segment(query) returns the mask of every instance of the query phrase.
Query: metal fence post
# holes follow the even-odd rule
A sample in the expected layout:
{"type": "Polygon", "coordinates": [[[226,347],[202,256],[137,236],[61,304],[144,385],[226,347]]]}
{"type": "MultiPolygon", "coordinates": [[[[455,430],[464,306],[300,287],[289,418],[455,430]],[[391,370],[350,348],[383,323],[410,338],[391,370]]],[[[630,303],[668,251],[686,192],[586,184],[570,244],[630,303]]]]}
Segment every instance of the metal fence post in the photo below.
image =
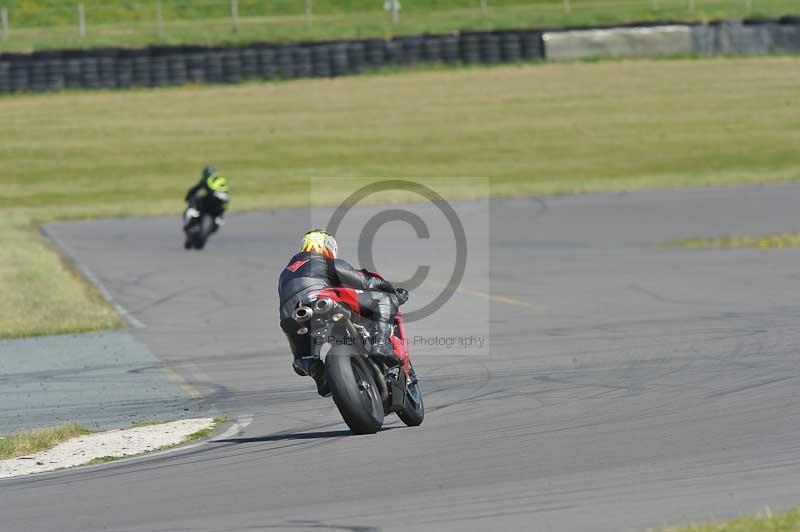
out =
{"type": "Polygon", "coordinates": [[[391,15],[392,25],[395,26],[399,23],[399,0],[391,0],[391,15]]]}
{"type": "Polygon", "coordinates": [[[0,21],[2,24],[2,39],[4,42],[8,40],[9,33],[8,24],[8,12],[7,8],[3,7],[0,11],[0,21]]]}
{"type": "Polygon", "coordinates": [[[238,0],[231,0],[231,6],[232,28],[232,32],[237,34],[238,30],[238,0]]]}
{"type": "Polygon", "coordinates": [[[313,25],[313,17],[312,4],[312,0],[306,0],[305,5],[305,21],[307,30],[311,30],[313,25]]]}
{"type": "Polygon", "coordinates": [[[85,38],[86,34],[86,25],[84,4],[79,2],[78,6],[79,28],[79,34],[81,38],[85,38]]]}
{"type": "Polygon", "coordinates": [[[161,0],[157,0],[156,5],[156,21],[157,35],[161,38],[163,35],[163,24],[162,9],[162,5],[161,0]]]}

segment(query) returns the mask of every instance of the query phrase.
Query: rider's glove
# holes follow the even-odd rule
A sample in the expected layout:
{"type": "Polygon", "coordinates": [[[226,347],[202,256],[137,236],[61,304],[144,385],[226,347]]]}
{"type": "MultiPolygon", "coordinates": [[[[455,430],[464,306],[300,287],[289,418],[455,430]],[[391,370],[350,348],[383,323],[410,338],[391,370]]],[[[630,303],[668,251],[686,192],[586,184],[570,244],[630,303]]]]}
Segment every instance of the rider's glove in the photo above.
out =
{"type": "Polygon", "coordinates": [[[409,291],[403,288],[396,288],[396,294],[398,298],[399,305],[402,305],[407,302],[409,297],[409,291]]]}

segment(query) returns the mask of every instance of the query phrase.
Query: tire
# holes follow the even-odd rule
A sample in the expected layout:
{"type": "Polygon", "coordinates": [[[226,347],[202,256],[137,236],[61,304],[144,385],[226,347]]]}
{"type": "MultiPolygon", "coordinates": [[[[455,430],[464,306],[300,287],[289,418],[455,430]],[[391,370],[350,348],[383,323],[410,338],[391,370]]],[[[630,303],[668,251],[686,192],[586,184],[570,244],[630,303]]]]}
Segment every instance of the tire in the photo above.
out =
{"type": "Polygon", "coordinates": [[[408,426],[418,426],[424,421],[424,403],[418,381],[415,381],[413,384],[407,387],[405,401],[403,409],[397,412],[398,417],[408,426]]]}
{"type": "Polygon", "coordinates": [[[187,228],[187,240],[195,249],[202,250],[204,247],[211,230],[212,222],[211,217],[206,214],[202,214],[200,219],[190,223],[192,224],[187,228]]]}
{"type": "Polygon", "coordinates": [[[211,233],[213,222],[211,216],[207,214],[203,214],[197,226],[197,239],[194,244],[197,249],[202,250],[206,244],[207,240],[211,233]]]}
{"type": "Polygon", "coordinates": [[[384,409],[378,388],[374,381],[373,373],[368,366],[369,362],[363,357],[357,354],[353,353],[350,346],[335,346],[328,354],[325,360],[327,380],[333,399],[345,422],[354,434],[374,434],[382,427],[384,416],[384,409]]]}

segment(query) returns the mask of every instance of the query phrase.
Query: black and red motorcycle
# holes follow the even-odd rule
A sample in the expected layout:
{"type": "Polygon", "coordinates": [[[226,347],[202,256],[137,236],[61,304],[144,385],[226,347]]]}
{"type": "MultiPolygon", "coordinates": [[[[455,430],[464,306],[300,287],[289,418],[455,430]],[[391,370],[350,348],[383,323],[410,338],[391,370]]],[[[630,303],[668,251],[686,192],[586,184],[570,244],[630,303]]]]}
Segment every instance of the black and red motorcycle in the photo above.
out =
{"type": "Polygon", "coordinates": [[[395,353],[404,361],[401,366],[387,367],[382,358],[374,355],[372,337],[369,331],[369,322],[358,313],[360,307],[352,290],[344,288],[328,288],[309,295],[294,310],[292,317],[298,324],[297,334],[312,335],[313,355],[324,363],[328,385],[334,401],[344,420],[354,434],[374,434],[382,427],[385,416],[393,412],[408,426],[419,426],[424,418],[424,406],[419,384],[408,353],[408,343],[402,313],[398,313],[392,328],[391,340],[395,353]]]}

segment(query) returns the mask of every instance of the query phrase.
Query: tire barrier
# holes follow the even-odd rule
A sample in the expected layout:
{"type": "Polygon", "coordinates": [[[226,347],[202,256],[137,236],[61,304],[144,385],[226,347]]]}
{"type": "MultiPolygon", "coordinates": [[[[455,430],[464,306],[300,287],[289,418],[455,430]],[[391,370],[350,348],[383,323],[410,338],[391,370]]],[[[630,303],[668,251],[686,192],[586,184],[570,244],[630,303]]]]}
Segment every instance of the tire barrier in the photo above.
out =
{"type": "Polygon", "coordinates": [[[237,84],[242,82],[242,67],[241,58],[238,50],[227,50],[221,53],[222,57],[223,82],[229,84],[237,84]]]}
{"type": "Polygon", "coordinates": [[[475,64],[481,62],[481,44],[479,35],[473,34],[466,34],[461,39],[461,61],[466,64],[475,64]]]}
{"type": "Polygon", "coordinates": [[[260,66],[260,79],[271,80],[277,78],[280,74],[279,65],[277,59],[277,55],[275,50],[271,48],[263,48],[258,51],[260,66]]]}
{"type": "Polygon", "coordinates": [[[280,78],[287,79],[295,78],[294,57],[294,47],[290,46],[286,46],[278,49],[277,52],[278,74],[280,78]]]}
{"type": "Polygon", "coordinates": [[[0,93],[7,93],[12,91],[10,80],[10,75],[11,63],[7,61],[0,61],[0,93]]]}
{"type": "Polygon", "coordinates": [[[361,42],[352,42],[347,45],[347,54],[351,73],[357,74],[363,72],[366,67],[366,52],[364,44],[361,42]]]}
{"type": "Polygon", "coordinates": [[[522,61],[522,48],[519,36],[518,34],[509,32],[510,33],[504,33],[500,35],[500,43],[502,62],[513,63],[522,61]]]}
{"type": "Polygon", "coordinates": [[[312,73],[314,77],[332,77],[332,68],[330,50],[328,45],[322,45],[316,46],[311,49],[312,73]]]}
{"type": "Polygon", "coordinates": [[[728,54],[800,53],[800,17],[784,17],[776,20],[723,21],[706,24],[682,25],[651,23],[614,28],[563,31],[519,30],[487,32],[465,32],[443,35],[417,35],[397,37],[389,40],[365,39],[346,41],[277,44],[271,43],[224,47],[182,46],[157,46],[141,49],[106,49],[41,51],[30,54],[0,53],[0,93],[57,91],[65,89],[102,89],[183,85],[187,83],[233,84],[252,79],[272,80],[316,77],[322,78],[352,75],[389,66],[409,66],[428,63],[461,64],[493,64],[551,60],[569,60],[592,56],[643,56],[676,54],[693,52],[707,55],[728,54]]]}
{"type": "Polygon", "coordinates": [[[717,55],[787,53],[795,53],[800,52],[800,20],[796,24],[791,17],[785,17],[777,21],[768,21],[757,24],[749,24],[744,21],[725,21],[718,23],[693,26],[691,29],[692,45],[695,52],[704,55],[717,55]]]}
{"type": "Polygon", "coordinates": [[[310,48],[304,47],[296,47],[294,52],[295,70],[294,78],[304,78],[311,77],[313,71],[311,59],[311,52],[310,48]]]}
{"type": "Polygon", "coordinates": [[[257,79],[260,75],[259,58],[257,50],[250,48],[243,48],[240,53],[241,63],[241,72],[242,78],[246,80],[257,79]]]}
{"type": "Polygon", "coordinates": [[[442,44],[440,39],[435,39],[431,38],[425,40],[423,46],[423,61],[433,63],[438,63],[443,61],[442,44]]]}
{"type": "Polygon", "coordinates": [[[216,84],[220,84],[224,82],[223,55],[220,51],[215,50],[207,53],[205,62],[206,70],[205,74],[207,82],[216,84]]]}
{"type": "Polygon", "coordinates": [[[480,41],[480,58],[482,63],[491,65],[501,62],[500,38],[496,34],[490,33],[481,34],[480,41]]]}
{"type": "Polygon", "coordinates": [[[411,36],[395,39],[399,43],[402,56],[402,65],[415,65],[423,61],[423,50],[425,39],[423,36],[411,36]]]}
{"type": "Polygon", "coordinates": [[[331,70],[330,68],[331,76],[335,77],[348,75],[352,72],[349,58],[347,45],[342,43],[335,43],[330,46],[331,70]]]}
{"type": "Polygon", "coordinates": [[[366,61],[368,68],[375,70],[392,63],[387,61],[387,57],[386,42],[382,40],[374,39],[365,42],[366,61]]]}

